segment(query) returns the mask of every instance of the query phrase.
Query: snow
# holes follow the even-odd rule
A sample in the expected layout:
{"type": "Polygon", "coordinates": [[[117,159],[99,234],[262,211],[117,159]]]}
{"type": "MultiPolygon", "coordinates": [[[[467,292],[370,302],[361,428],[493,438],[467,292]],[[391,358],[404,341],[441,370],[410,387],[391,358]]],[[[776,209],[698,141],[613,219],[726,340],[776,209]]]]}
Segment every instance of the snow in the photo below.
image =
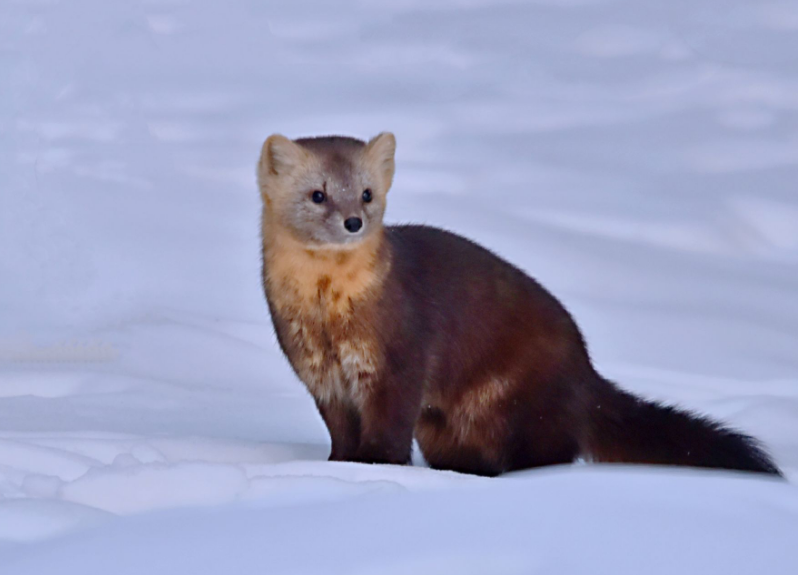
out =
{"type": "Polygon", "coordinates": [[[798,47],[798,10],[788,2],[729,0],[541,0],[499,3],[480,0],[267,3],[251,1],[43,2],[20,0],[0,5],[0,453],[0,573],[198,573],[274,572],[419,573],[793,573],[798,561],[798,273],[798,47]],[[723,473],[575,465],[488,480],[416,467],[401,468],[327,463],[329,440],[313,403],[277,349],[260,286],[255,160],[265,136],[340,133],[366,137],[391,129],[398,139],[397,173],[386,219],[439,225],[473,238],[530,272],[554,292],[577,317],[601,372],[637,393],[711,414],[762,439],[788,477],[787,483],[723,473]]]}
{"type": "Polygon", "coordinates": [[[13,550],[5,570],[18,575],[53,573],[67,575],[209,573],[323,573],[370,574],[449,573],[453,574],[600,573],[756,573],[793,574],[798,554],[794,544],[798,494],[793,487],[777,481],[732,477],[705,472],[676,474],[645,470],[582,467],[565,470],[561,468],[474,486],[451,486],[444,491],[427,491],[408,497],[375,491],[338,502],[267,507],[261,504],[173,510],[116,521],[34,547],[36,552],[13,550]]]}

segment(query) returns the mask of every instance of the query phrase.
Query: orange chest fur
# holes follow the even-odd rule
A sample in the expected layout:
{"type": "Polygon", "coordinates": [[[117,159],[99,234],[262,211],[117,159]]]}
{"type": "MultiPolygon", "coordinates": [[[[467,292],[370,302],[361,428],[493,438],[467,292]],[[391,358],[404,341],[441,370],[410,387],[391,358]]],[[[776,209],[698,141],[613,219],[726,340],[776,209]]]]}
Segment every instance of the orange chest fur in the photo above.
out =
{"type": "Polygon", "coordinates": [[[375,378],[382,362],[377,332],[374,328],[373,311],[381,280],[379,267],[369,254],[356,251],[319,252],[302,249],[264,250],[264,282],[281,342],[291,364],[317,401],[327,401],[337,398],[347,398],[356,402],[375,378]]]}

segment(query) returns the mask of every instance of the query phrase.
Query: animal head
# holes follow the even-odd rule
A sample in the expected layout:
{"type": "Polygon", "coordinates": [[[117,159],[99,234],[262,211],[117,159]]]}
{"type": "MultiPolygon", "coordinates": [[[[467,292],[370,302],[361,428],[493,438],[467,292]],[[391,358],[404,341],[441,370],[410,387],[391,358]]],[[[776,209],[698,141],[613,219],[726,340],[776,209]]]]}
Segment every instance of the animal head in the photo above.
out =
{"type": "Polygon", "coordinates": [[[264,206],[264,217],[273,228],[289,232],[295,239],[309,246],[343,246],[357,243],[380,229],[386,205],[386,196],[392,182],[394,171],[395,136],[385,131],[367,142],[352,138],[335,136],[291,140],[279,134],[272,135],[264,143],[258,167],[258,182],[264,206]]]}

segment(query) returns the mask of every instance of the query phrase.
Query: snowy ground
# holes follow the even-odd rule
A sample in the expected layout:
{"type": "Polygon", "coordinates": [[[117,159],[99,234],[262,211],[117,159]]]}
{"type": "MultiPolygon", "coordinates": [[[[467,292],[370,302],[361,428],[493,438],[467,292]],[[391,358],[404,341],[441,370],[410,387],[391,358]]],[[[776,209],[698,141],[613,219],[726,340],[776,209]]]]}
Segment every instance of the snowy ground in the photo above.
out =
{"type": "Polygon", "coordinates": [[[0,477],[0,573],[245,573],[268,563],[279,573],[794,573],[798,560],[798,492],[793,484],[707,473],[572,467],[487,480],[425,469],[328,464],[328,436],[309,398],[277,350],[259,283],[258,200],[253,170],[262,140],[276,130],[290,136],[342,133],[365,137],[390,129],[398,135],[398,170],[387,219],[435,224],[469,235],[526,269],[556,293],[578,318],[601,372],[639,393],[709,413],[761,438],[794,483],[798,474],[798,3],[785,1],[707,0],[360,1],[232,2],[173,0],[136,2],[7,0],[0,7],[0,477]]]}

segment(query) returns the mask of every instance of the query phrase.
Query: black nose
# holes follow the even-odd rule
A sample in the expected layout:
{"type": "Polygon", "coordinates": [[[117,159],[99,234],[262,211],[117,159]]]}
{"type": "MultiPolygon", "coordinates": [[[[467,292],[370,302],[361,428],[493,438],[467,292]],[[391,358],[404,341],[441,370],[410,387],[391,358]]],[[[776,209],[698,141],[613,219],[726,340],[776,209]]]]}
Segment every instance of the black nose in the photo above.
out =
{"type": "Polygon", "coordinates": [[[344,221],[344,226],[349,232],[354,233],[358,232],[361,228],[363,223],[361,218],[355,217],[350,217],[344,221]]]}

